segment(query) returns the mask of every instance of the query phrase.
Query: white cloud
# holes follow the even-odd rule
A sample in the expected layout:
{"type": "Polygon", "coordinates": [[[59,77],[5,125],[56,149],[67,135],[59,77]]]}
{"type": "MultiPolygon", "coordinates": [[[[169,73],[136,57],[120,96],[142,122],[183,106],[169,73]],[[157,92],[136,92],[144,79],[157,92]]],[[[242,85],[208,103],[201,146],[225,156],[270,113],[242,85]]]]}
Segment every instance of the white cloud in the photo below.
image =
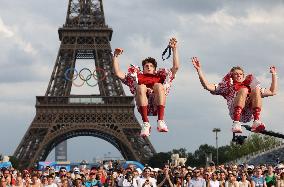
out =
{"type": "Polygon", "coordinates": [[[14,34],[12,30],[7,26],[6,26],[0,16],[0,33],[2,37],[9,37],[7,38],[12,37],[13,37],[14,34]]]}
{"type": "Polygon", "coordinates": [[[20,48],[27,53],[32,55],[36,55],[37,53],[37,52],[34,48],[31,43],[26,41],[21,37],[10,27],[4,24],[4,23],[1,17],[0,18],[0,39],[1,37],[1,36],[5,38],[9,38],[14,42],[15,42],[17,46],[18,44],[20,48]]]}

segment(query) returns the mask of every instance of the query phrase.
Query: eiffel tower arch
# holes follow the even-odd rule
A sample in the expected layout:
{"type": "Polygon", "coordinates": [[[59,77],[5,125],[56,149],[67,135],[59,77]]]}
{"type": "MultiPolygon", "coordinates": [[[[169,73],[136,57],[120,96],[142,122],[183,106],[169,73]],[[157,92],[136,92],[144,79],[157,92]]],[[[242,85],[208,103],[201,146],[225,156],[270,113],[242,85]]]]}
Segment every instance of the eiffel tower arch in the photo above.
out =
{"type": "Polygon", "coordinates": [[[146,161],[156,152],[149,139],[139,137],[141,128],[134,114],[134,98],[131,96],[126,96],[121,83],[119,79],[114,75],[112,63],[111,48],[110,42],[113,30],[106,25],[103,8],[102,0],[69,0],[66,21],[62,28],[58,29],[59,37],[61,43],[45,96],[36,96],[36,114],[31,124],[14,153],[14,156],[20,160],[20,167],[30,167],[39,161],[44,161],[53,148],[62,142],[68,139],[79,136],[93,136],[107,141],[117,148],[125,159],[130,160],[137,160],[142,162],[146,161]],[[72,77],[77,59],[93,59],[95,63],[94,68],[101,71],[95,71],[97,79],[104,78],[98,81],[99,94],[95,95],[71,95],[72,81],[66,80],[66,73],[72,77]]]}

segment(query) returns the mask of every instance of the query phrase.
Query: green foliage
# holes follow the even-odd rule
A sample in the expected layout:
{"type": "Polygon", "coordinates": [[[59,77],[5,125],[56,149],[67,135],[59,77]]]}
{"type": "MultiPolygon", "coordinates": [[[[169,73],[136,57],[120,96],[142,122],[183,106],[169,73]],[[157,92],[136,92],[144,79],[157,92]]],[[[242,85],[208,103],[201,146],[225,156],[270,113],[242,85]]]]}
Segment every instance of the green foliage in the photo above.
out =
{"type": "Polygon", "coordinates": [[[10,157],[10,161],[13,167],[13,168],[20,169],[18,168],[19,166],[19,161],[16,157],[12,156],[8,156],[10,157]]]}
{"type": "Polygon", "coordinates": [[[204,145],[200,145],[200,147],[195,151],[193,155],[195,158],[195,163],[192,163],[192,165],[198,166],[205,165],[206,155],[210,154],[211,152],[213,158],[216,152],[215,146],[214,148],[213,146],[206,144],[202,144],[204,145]]]}
{"type": "MultiPolygon", "coordinates": [[[[218,157],[219,163],[223,163],[231,161],[246,155],[248,155],[258,151],[267,150],[281,144],[280,139],[255,133],[248,137],[243,145],[237,145],[231,141],[230,145],[222,146],[218,148],[218,157]]],[[[215,147],[207,144],[199,145],[199,148],[193,153],[187,153],[187,150],[184,148],[177,149],[173,149],[171,152],[165,153],[162,152],[155,155],[149,160],[149,165],[153,167],[162,167],[168,160],[171,161],[171,154],[179,154],[180,157],[186,157],[187,159],[186,164],[193,167],[204,166],[206,161],[206,155],[212,152],[212,157],[213,161],[217,161],[216,149],[215,147]]]]}
{"type": "Polygon", "coordinates": [[[149,166],[154,167],[162,168],[164,164],[170,162],[171,160],[171,152],[162,152],[158,153],[154,155],[149,159],[148,164],[149,166]]]}
{"type": "Polygon", "coordinates": [[[185,148],[182,148],[178,149],[173,149],[171,152],[171,154],[179,154],[179,157],[182,158],[187,157],[187,150],[185,148]]]}

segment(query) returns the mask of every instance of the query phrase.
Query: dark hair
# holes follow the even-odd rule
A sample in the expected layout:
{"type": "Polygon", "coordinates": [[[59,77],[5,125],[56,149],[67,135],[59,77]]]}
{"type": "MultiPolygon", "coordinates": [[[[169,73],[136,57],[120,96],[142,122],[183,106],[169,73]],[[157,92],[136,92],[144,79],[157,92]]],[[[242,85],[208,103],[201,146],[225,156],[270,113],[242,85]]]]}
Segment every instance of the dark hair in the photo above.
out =
{"type": "Polygon", "coordinates": [[[150,167],[145,167],[143,170],[143,172],[148,169],[150,172],[152,171],[150,167]]]}
{"type": "Polygon", "coordinates": [[[147,63],[149,63],[153,64],[154,68],[155,66],[155,70],[157,67],[157,63],[155,59],[151,57],[149,57],[145,59],[142,61],[142,65],[144,69],[144,65],[147,63]]]}
{"type": "Polygon", "coordinates": [[[66,170],[66,167],[62,166],[62,168],[61,166],[59,170],[61,171],[62,170],[66,170]]]}

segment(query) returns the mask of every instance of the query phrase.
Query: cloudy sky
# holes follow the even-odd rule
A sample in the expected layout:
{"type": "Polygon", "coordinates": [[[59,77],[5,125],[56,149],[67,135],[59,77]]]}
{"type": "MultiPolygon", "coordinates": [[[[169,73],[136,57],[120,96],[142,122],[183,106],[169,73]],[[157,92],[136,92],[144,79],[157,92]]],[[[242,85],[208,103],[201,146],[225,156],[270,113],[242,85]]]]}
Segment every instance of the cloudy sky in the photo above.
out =
{"type": "MultiPolygon", "coordinates": [[[[175,36],[178,41],[181,66],[167,101],[166,112],[166,118],[170,131],[166,134],[159,134],[154,130],[150,138],[157,151],[169,151],[175,148],[185,148],[189,151],[193,151],[203,144],[215,145],[215,136],[211,129],[217,127],[222,129],[219,135],[219,145],[229,144],[232,136],[230,132],[231,124],[225,101],[222,97],[211,95],[201,87],[196,73],[189,60],[193,56],[200,57],[205,74],[210,82],[215,83],[219,82],[232,66],[241,65],[247,73],[253,73],[262,83],[262,87],[269,87],[271,80],[269,66],[274,65],[278,68],[279,86],[278,95],[264,99],[262,118],[267,125],[267,129],[284,133],[281,115],[284,113],[284,83],[283,79],[284,61],[284,0],[271,1],[265,0],[236,1],[218,0],[151,0],[103,0],[106,22],[114,31],[111,43],[113,49],[119,47],[124,48],[124,53],[120,60],[122,69],[126,70],[129,63],[138,64],[146,57],[151,56],[160,61],[159,66],[171,67],[171,61],[161,62],[161,53],[166,46],[169,38],[175,36]]],[[[9,155],[13,153],[35,116],[35,97],[45,94],[60,43],[58,38],[57,29],[63,25],[65,21],[68,0],[52,0],[46,1],[36,0],[0,0],[0,89],[0,153],[9,155]]],[[[94,157],[113,156],[120,156],[119,152],[110,144],[97,138],[89,137],[79,137],[69,140],[69,159],[73,161],[84,159],[90,160],[94,157]]],[[[89,94],[93,91],[83,86],[80,90],[72,90],[73,93],[84,93],[89,94]]],[[[156,127],[155,118],[151,118],[152,125],[156,127]]],[[[47,159],[52,159],[55,153],[51,153],[47,159]]]]}

